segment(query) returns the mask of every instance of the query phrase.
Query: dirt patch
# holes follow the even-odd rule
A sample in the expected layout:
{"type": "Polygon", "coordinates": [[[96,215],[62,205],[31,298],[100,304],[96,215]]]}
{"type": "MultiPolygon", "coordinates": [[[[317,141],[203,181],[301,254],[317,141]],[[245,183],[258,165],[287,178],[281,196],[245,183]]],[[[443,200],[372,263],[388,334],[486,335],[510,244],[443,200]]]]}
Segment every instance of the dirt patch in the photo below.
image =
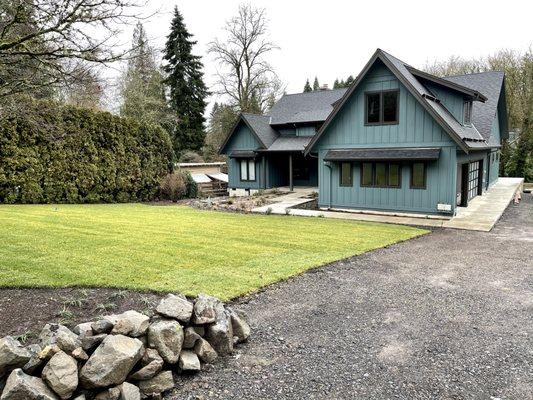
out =
{"type": "Polygon", "coordinates": [[[59,322],[71,328],[79,323],[93,320],[102,315],[122,312],[131,309],[142,311],[149,315],[162,295],[151,293],[112,289],[91,289],[67,288],[65,289],[0,289],[0,337],[11,335],[17,337],[24,343],[30,343],[34,342],[43,326],[49,322],[59,322]]]}

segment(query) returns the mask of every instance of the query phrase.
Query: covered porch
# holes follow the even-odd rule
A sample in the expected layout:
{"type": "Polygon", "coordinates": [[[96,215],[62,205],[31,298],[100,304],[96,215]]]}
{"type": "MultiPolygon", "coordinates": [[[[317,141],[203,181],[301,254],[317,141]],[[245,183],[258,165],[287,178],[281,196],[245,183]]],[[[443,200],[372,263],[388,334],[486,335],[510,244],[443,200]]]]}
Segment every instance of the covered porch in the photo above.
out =
{"type": "Polygon", "coordinates": [[[273,188],[287,188],[291,193],[297,188],[318,188],[318,159],[313,157],[304,157],[301,151],[269,151],[262,153],[263,170],[265,174],[263,181],[264,183],[264,189],[273,188]]]}

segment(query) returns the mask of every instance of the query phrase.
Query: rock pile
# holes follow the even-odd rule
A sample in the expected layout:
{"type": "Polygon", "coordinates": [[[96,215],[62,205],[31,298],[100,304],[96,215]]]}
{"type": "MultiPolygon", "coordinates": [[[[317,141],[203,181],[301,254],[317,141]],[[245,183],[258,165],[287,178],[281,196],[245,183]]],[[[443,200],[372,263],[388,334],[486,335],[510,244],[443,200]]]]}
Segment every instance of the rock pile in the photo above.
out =
{"type": "Polygon", "coordinates": [[[67,400],[137,400],[147,398],[161,399],[162,393],[174,387],[174,374],[194,373],[202,369],[202,363],[212,363],[220,355],[230,354],[235,344],[246,341],[250,334],[250,328],[243,315],[227,307],[219,299],[201,294],[192,302],[181,295],[170,294],[160,301],[152,318],[133,310],[116,315],[109,315],[100,320],[78,324],[72,331],[63,325],[47,324],[39,335],[39,343],[25,347],[10,336],[0,339],[0,400],[67,400]]]}

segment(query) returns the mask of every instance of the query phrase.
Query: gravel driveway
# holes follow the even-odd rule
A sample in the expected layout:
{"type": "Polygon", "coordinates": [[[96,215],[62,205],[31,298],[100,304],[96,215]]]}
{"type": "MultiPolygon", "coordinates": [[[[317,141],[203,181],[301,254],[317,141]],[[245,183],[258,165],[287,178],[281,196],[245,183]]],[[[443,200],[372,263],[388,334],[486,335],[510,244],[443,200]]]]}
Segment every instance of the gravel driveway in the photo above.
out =
{"type": "Polygon", "coordinates": [[[171,399],[479,399],[533,399],[533,200],[528,194],[519,207],[511,205],[491,233],[451,230],[438,230],[427,236],[330,265],[274,286],[239,302],[237,306],[247,312],[254,330],[252,339],[233,356],[217,363],[209,370],[193,377],[187,377],[171,399]]]}

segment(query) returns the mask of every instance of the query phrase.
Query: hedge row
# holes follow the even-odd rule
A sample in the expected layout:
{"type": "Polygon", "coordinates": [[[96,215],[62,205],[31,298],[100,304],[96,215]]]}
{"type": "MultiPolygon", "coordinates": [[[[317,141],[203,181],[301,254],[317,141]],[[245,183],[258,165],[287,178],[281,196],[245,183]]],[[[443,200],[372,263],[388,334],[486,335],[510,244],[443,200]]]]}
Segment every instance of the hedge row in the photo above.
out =
{"type": "Polygon", "coordinates": [[[0,203],[80,203],[150,201],[156,196],[160,182],[169,171],[174,156],[171,141],[167,132],[158,126],[140,124],[133,120],[117,117],[109,113],[62,105],[49,101],[28,101],[28,103],[9,112],[3,111],[0,117],[0,203]]]}

